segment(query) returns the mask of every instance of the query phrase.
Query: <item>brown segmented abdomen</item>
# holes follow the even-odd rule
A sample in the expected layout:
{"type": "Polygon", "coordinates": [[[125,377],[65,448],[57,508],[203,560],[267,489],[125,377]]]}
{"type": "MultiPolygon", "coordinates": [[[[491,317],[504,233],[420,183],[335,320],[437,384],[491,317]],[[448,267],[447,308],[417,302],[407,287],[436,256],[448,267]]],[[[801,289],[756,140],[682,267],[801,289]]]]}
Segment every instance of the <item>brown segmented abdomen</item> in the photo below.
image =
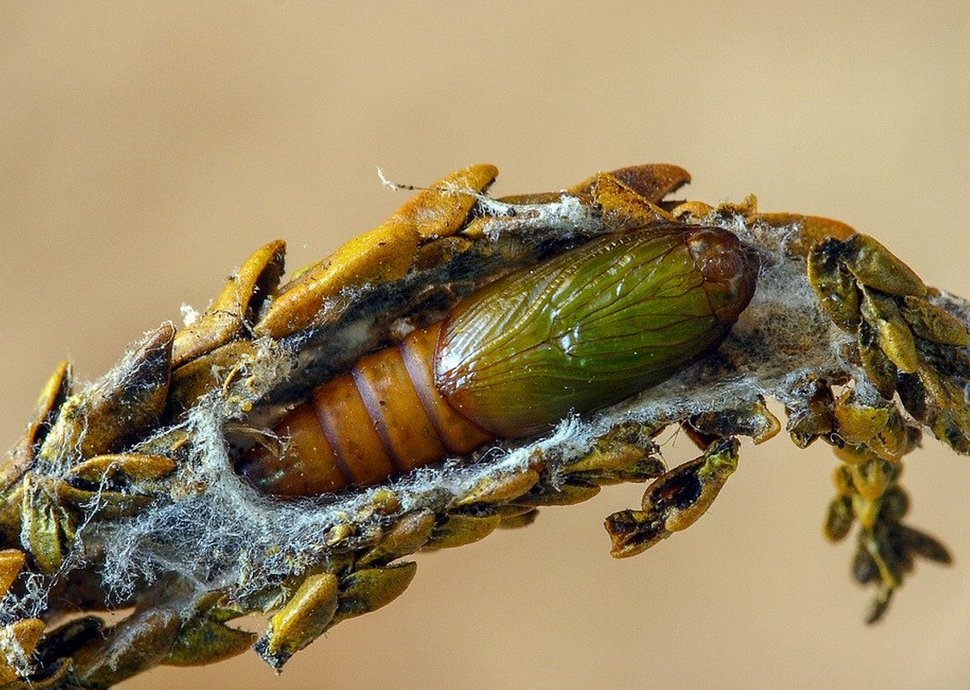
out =
{"type": "Polygon", "coordinates": [[[448,455],[466,454],[492,438],[455,412],[433,385],[434,353],[441,330],[441,322],[413,332],[400,344],[361,359],[350,372],[317,388],[306,401],[289,412],[273,431],[286,443],[282,448],[259,446],[237,462],[236,470],[258,489],[277,496],[309,496],[339,491],[352,486],[371,486],[423,466],[435,463],[448,455]]]}

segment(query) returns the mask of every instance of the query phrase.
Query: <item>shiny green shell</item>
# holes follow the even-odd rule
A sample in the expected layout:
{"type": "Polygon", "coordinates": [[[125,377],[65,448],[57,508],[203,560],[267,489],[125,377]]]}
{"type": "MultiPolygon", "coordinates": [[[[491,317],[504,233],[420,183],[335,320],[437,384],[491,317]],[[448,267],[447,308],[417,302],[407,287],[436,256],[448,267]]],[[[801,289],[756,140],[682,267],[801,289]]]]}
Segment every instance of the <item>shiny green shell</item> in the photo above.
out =
{"type": "Polygon", "coordinates": [[[722,229],[665,224],[605,237],[488,285],[454,309],[443,329],[435,361],[435,386],[462,414],[484,430],[502,437],[514,437],[538,432],[573,412],[587,412],[605,407],[665,380],[721,342],[753,294],[756,269],[735,236],[722,229]]]}

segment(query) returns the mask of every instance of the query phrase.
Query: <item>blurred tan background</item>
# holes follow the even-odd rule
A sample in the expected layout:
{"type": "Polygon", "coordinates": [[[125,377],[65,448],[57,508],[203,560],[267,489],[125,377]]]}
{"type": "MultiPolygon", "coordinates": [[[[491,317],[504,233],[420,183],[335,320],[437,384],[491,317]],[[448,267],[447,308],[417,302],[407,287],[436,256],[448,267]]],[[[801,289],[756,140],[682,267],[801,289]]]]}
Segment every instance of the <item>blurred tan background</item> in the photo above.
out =
{"type": "MultiPolygon", "coordinates": [[[[12,445],[53,365],[67,355],[87,380],[110,368],[127,342],[165,319],[178,319],[181,302],[204,308],[235,264],[271,237],[288,239],[291,269],[323,256],[353,234],[373,226],[408,197],[380,187],[376,165],[397,181],[422,184],[469,162],[494,161],[502,170],[496,193],[557,189],[599,170],[652,160],[681,164],[695,175],[689,196],[715,202],[757,192],[764,209],[830,214],[882,239],[930,282],[970,296],[966,193],[970,172],[970,11],[965,3],[723,3],[556,3],[540,1],[429,6],[273,3],[13,4],[0,5],[0,304],[0,436],[12,445]]],[[[800,452],[780,436],[763,447],[745,449],[741,469],[708,516],[690,530],[635,560],[611,561],[601,518],[639,501],[640,487],[615,487],[585,506],[545,510],[533,528],[499,533],[468,548],[421,557],[418,577],[405,595],[386,609],[341,625],[290,663],[279,680],[253,654],[200,670],[162,669],[124,687],[347,688],[830,687],[956,688],[970,685],[970,463],[931,441],[907,463],[913,522],[943,536],[958,558],[952,569],[923,565],[898,596],[886,621],[869,629],[861,621],[869,595],[849,582],[850,545],[829,546],[819,534],[835,463],[823,447],[800,452]]]]}

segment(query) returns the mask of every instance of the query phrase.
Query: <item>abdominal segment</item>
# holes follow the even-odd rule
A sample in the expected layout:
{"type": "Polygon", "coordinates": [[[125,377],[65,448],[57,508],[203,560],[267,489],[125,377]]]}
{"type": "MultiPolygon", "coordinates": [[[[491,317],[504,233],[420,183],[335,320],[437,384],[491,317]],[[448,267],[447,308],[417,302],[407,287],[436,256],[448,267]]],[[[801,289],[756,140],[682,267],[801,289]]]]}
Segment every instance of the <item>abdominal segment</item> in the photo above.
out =
{"type": "Polygon", "coordinates": [[[371,486],[451,456],[466,454],[492,438],[453,410],[433,385],[433,360],[441,323],[413,331],[400,345],[388,348],[360,360],[350,373],[318,387],[307,401],[294,408],[273,430],[282,442],[257,446],[238,462],[235,469],[252,484],[267,493],[280,496],[307,496],[336,492],[346,488],[371,486]]]}

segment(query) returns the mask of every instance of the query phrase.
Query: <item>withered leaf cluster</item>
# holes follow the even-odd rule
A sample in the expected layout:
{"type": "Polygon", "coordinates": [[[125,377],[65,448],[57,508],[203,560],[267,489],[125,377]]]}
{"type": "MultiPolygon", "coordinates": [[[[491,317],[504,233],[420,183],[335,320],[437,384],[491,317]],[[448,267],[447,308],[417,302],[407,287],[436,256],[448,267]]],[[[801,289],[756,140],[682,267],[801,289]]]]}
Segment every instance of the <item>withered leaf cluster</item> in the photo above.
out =
{"type": "Polygon", "coordinates": [[[587,500],[607,484],[650,481],[640,509],[617,512],[605,521],[617,557],[638,553],[698,520],[738,466],[740,435],[766,442],[783,428],[765,404],[772,397],[786,408],[785,429],[798,448],[822,438],[842,459],[825,531],[835,541],[857,529],[856,579],[877,589],[870,619],[879,617],[917,559],[948,563],[950,554],[936,539],[903,522],[909,500],[899,483],[902,458],[917,446],[924,428],[960,453],[970,453],[968,304],[927,286],[879,242],[835,221],[808,216],[760,213],[754,200],[717,206],[670,198],[690,177],[675,165],[644,165],[597,175],[562,192],[489,197],[496,168],[477,164],[424,188],[389,219],[283,283],[285,246],[277,240],[253,252],[198,321],[179,329],[167,323],[142,338],[106,377],[76,392],[67,362],[52,374],[21,440],[0,468],[0,592],[7,592],[2,605],[0,684],[11,687],[107,687],[159,664],[196,665],[238,654],[251,646],[276,668],[336,623],[381,607],[403,592],[415,575],[415,563],[400,560],[419,550],[455,547],[483,538],[497,528],[528,525],[539,507],[587,500]],[[659,222],[714,225],[733,231],[760,264],[757,293],[722,346],[667,382],[595,415],[568,418],[541,437],[499,443],[375,487],[292,502],[262,495],[233,473],[233,462],[256,444],[287,443],[267,433],[285,412],[366,354],[399,341],[410,329],[434,322],[471,291],[517,267],[532,265],[605,233],[617,233],[659,222]],[[653,439],[670,426],[682,428],[701,449],[699,458],[668,470],[653,439]],[[235,628],[231,621],[256,611],[269,617],[261,636],[235,628]],[[133,609],[110,627],[98,614],[107,607],[133,609]],[[59,622],[79,610],[87,615],[59,622]]]}

